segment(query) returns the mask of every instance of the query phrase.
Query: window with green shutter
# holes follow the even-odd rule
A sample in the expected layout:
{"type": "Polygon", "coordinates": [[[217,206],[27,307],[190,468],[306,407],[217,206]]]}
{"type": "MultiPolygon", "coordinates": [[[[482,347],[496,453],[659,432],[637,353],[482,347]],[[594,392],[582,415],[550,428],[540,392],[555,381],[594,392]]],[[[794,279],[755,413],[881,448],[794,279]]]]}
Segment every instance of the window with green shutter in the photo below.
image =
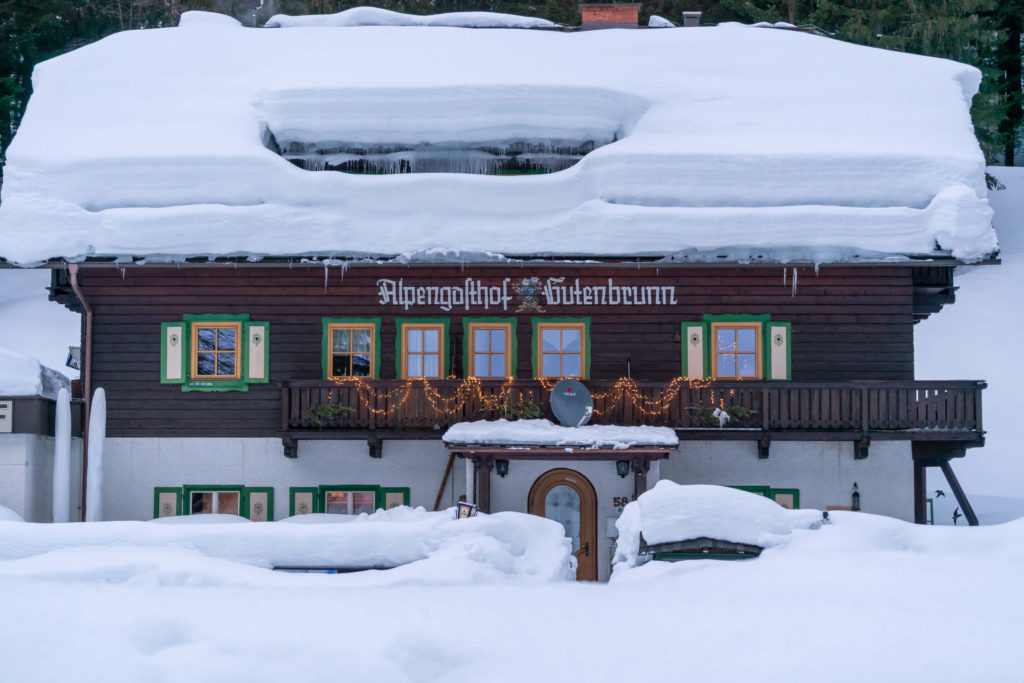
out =
{"type": "Polygon", "coordinates": [[[249,320],[249,314],[186,314],[181,321],[166,322],[161,324],[161,383],[182,385],[182,391],[246,391],[251,383],[269,383],[269,323],[249,320]]]}

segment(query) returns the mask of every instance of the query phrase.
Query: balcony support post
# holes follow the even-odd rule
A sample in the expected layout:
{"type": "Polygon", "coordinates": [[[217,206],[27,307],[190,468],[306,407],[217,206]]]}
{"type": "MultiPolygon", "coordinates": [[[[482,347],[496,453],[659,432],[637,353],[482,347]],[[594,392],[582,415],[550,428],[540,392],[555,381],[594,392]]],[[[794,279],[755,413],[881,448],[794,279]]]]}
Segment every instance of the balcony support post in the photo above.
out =
{"type": "Polygon", "coordinates": [[[914,473],[914,520],[916,524],[927,524],[927,519],[926,501],[927,497],[927,487],[926,468],[924,464],[915,458],[913,463],[914,473]]]}
{"type": "Polygon", "coordinates": [[[940,466],[958,502],[970,526],[979,526],[979,521],[949,463],[948,459],[941,461],[940,466]]]}
{"type": "Polygon", "coordinates": [[[477,464],[476,470],[477,478],[477,504],[480,511],[486,513],[490,513],[490,474],[493,467],[493,457],[489,455],[474,456],[474,460],[477,464]]]}
{"type": "Polygon", "coordinates": [[[642,494],[647,491],[647,473],[651,462],[645,457],[642,456],[633,458],[632,467],[634,474],[634,501],[642,494]]]}

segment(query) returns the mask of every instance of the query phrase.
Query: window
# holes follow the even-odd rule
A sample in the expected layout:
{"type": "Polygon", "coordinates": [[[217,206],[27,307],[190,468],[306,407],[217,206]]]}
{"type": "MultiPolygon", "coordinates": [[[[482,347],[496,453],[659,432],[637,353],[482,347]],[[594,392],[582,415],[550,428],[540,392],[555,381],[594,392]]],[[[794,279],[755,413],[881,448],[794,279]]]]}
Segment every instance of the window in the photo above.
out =
{"type": "Polygon", "coordinates": [[[292,501],[290,507],[292,514],[306,514],[312,512],[347,515],[372,514],[379,509],[388,509],[409,504],[410,489],[401,487],[383,487],[375,485],[332,485],[317,487],[295,487],[290,490],[292,501]]]}
{"type": "Polygon", "coordinates": [[[514,321],[508,322],[468,322],[466,329],[467,369],[466,376],[493,379],[513,377],[514,335],[514,321]]]}
{"type": "Polygon", "coordinates": [[[714,378],[745,378],[756,379],[761,377],[761,323],[722,323],[712,323],[711,327],[713,346],[713,364],[712,373],[714,378]]]}
{"type": "Polygon", "coordinates": [[[535,351],[537,358],[537,376],[547,378],[570,377],[585,378],[588,374],[588,327],[586,322],[544,321],[535,321],[536,329],[535,338],[536,342],[535,351]]]}
{"type": "Polygon", "coordinates": [[[733,488],[760,495],[773,500],[781,506],[788,509],[800,509],[800,494],[799,489],[789,488],[772,488],[768,486],[760,486],[734,485],[733,488]]]}
{"type": "Polygon", "coordinates": [[[273,519],[273,487],[252,487],[228,485],[189,485],[181,487],[157,487],[154,491],[154,518],[181,515],[210,514],[223,514],[238,515],[254,521],[267,521],[273,519]]]}
{"type": "Polygon", "coordinates": [[[399,331],[397,342],[398,347],[399,371],[401,378],[444,378],[447,374],[448,337],[447,339],[448,321],[398,320],[395,321],[399,331]]]}
{"type": "Polygon", "coordinates": [[[191,377],[201,379],[237,379],[241,377],[240,344],[242,322],[202,323],[192,323],[191,354],[191,377]]]}
{"type": "Polygon", "coordinates": [[[374,377],[375,337],[375,326],[363,324],[331,324],[329,328],[330,340],[329,378],[358,376],[363,377],[374,377]]]}
{"type": "Polygon", "coordinates": [[[325,491],[324,498],[324,511],[329,514],[357,515],[362,513],[371,514],[376,510],[376,495],[374,490],[345,491],[325,491]]]}

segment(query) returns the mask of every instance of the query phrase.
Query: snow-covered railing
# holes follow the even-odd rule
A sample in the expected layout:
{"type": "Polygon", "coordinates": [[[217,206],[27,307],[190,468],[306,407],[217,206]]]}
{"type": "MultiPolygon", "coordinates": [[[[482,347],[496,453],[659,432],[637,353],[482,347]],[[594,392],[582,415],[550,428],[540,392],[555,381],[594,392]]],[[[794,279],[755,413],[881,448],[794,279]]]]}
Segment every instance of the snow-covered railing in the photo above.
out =
{"type": "MultiPolygon", "coordinates": [[[[608,380],[586,380],[595,400],[594,424],[669,426],[681,430],[859,433],[905,432],[914,439],[944,438],[943,433],[982,435],[981,381],[888,381],[802,382],[724,381],[694,383],[608,380]]],[[[480,381],[469,391],[464,380],[365,380],[341,385],[321,380],[283,382],[282,387],[282,431],[313,431],[407,429],[437,430],[462,421],[504,418],[503,409],[516,410],[533,403],[544,417],[552,418],[548,391],[536,380],[480,381]]]]}

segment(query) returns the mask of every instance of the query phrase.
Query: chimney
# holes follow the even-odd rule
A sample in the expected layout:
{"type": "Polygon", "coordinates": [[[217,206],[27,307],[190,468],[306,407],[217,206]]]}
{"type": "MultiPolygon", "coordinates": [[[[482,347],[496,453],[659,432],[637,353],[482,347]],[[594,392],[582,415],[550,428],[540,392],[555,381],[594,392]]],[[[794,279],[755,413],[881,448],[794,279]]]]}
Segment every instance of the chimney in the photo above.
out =
{"type": "Polygon", "coordinates": [[[697,27],[700,25],[701,11],[685,11],[682,13],[683,19],[683,27],[697,27]]]}
{"type": "Polygon", "coordinates": [[[623,28],[634,29],[638,28],[640,3],[623,3],[619,4],[580,4],[582,19],[582,30],[589,30],[615,28],[623,28]]]}

